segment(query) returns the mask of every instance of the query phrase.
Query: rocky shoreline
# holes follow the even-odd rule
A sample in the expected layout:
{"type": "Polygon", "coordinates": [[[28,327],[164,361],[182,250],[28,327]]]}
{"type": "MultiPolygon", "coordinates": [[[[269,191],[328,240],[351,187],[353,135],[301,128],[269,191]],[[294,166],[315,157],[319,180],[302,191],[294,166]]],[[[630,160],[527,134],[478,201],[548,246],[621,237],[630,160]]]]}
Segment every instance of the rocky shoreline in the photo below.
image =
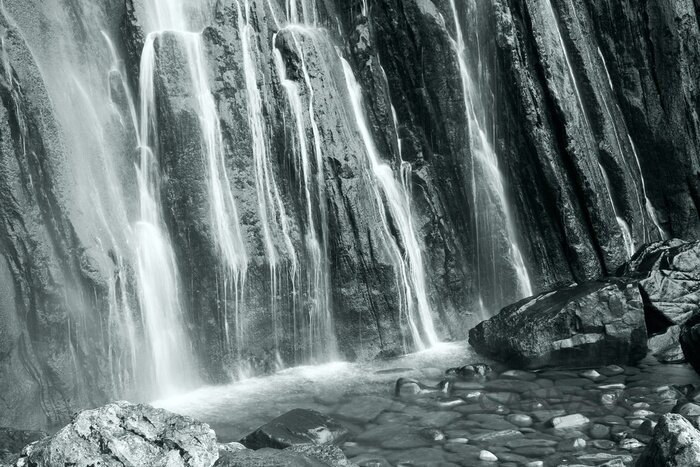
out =
{"type": "Polygon", "coordinates": [[[297,466],[348,466],[379,467],[397,465],[500,465],[517,466],[596,465],[677,466],[700,465],[700,384],[682,360],[699,370],[697,346],[700,341],[700,243],[671,240],[647,245],[613,276],[581,284],[569,284],[511,305],[470,331],[470,345],[495,362],[449,368],[425,379],[415,377],[415,369],[397,368],[392,398],[388,386],[378,395],[352,393],[350,402],[324,412],[300,408],[285,412],[235,442],[219,442],[213,429],[206,423],[147,405],[120,401],[76,414],[69,424],[50,437],[41,432],[0,429],[0,464],[14,467],[71,466],[297,466]]]}
{"type": "Polygon", "coordinates": [[[220,441],[210,425],[161,409],[121,401],[78,413],[69,424],[53,435],[4,431],[0,439],[0,465],[13,467],[44,466],[186,466],[190,467],[275,466],[387,467],[401,465],[452,466],[529,466],[590,465],[651,467],[660,465],[685,466],[700,464],[700,384],[682,384],[689,373],[686,365],[663,365],[648,357],[636,366],[609,365],[595,369],[533,371],[505,369],[495,364],[471,364],[445,370],[436,385],[432,379],[399,378],[393,388],[385,387],[386,395],[355,395],[355,401],[327,414],[307,409],[294,409],[268,422],[235,442],[220,441]],[[20,450],[21,441],[30,442],[20,450]]]}

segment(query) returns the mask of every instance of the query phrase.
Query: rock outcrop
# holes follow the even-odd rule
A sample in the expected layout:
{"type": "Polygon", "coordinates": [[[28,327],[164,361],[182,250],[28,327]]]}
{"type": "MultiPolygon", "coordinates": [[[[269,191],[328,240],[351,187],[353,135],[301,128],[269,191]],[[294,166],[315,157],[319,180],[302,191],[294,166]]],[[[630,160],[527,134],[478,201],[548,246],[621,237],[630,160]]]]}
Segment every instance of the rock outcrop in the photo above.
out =
{"type": "Polygon", "coordinates": [[[642,301],[638,286],[621,281],[612,280],[591,282],[559,289],[527,299],[505,308],[496,316],[481,323],[470,331],[469,342],[476,351],[517,368],[536,368],[548,366],[591,366],[614,363],[633,363],[643,358],[647,351],[647,335],[642,308],[642,301]]]}
{"type": "Polygon", "coordinates": [[[61,466],[86,466],[95,465],[120,467],[126,465],[209,467],[214,464],[219,455],[215,432],[207,425],[191,419],[145,405],[136,405],[125,402],[115,402],[97,409],[87,410],[77,414],[69,424],[54,435],[30,444],[23,449],[21,457],[17,462],[17,466],[56,467],[61,466]]]}
{"type": "Polygon", "coordinates": [[[635,464],[638,467],[654,467],[659,466],[678,467],[695,466],[700,465],[700,432],[687,420],[683,416],[676,414],[667,414],[662,416],[653,432],[652,439],[635,464]]]}

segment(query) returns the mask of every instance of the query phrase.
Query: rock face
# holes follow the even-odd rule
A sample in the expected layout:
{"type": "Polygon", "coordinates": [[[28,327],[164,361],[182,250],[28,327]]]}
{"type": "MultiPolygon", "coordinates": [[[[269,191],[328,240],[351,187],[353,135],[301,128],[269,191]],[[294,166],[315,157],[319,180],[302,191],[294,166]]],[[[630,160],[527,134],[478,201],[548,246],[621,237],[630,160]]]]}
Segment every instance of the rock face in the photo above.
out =
{"type": "Polygon", "coordinates": [[[666,242],[654,243],[640,250],[617,274],[621,275],[640,278],[640,285],[645,295],[646,311],[647,315],[654,314],[653,320],[661,323],[665,321],[674,325],[682,325],[700,311],[700,242],[686,242],[675,239],[666,242]]]}
{"type": "MultiPolygon", "coordinates": [[[[174,254],[187,348],[206,382],[221,382],[237,371],[271,372],[280,359],[286,365],[314,361],[333,353],[355,360],[412,349],[415,334],[409,314],[419,308],[431,316],[441,339],[463,339],[476,321],[525,296],[568,282],[584,283],[614,272],[641,244],[672,237],[695,241],[700,233],[700,117],[700,37],[697,2],[690,0],[607,1],[511,0],[476,2],[437,0],[306,0],[294,19],[282,0],[195,2],[168,2],[193,8],[206,4],[212,9],[191,13],[197,37],[168,30],[154,35],[153,87],[140,82],[142,54],[149,32],[163,29],[143,0],[104,2],[4,0],[0,23],[4,35],[0,85],[0,382],[0,425],[32,427],[57,426],[76,410],[119,397],[148,397],[158,390],[148,358],[152,338],[142,324],[147,294],[142,289],[134,234],[144,206],[140,177],[141,101],[152,89],[155,105],[150,138],[155,154],[154,201],[174,254]],[[246,254],[226,255],[219,239],[236,226],[246,254]],[[212,97],[216,115],[202,126],[201,97],[212,97]],[[350,67],[362,94],[358,105],[346,81],[344,64],[350,67]],[[231,212],[224,222],[212,215],[221,199],[231,212]],[[199,59],[196,91],[188,54],[199,59]]],[[[694,347],[694,328],[681,323],[693,315],[696,278],[687,268],[694,260],[692,247],[660,245],[658,270],[641,279],[649,300],[645,309],[661,320],[648,330],[656,335],[672,324],[680,325],[688,348],[694,347]]],[[[560,346],[574,346],[606,333],[583,321],[586,337],[561,337],[560,346]]]]}
{"type": "Polygon", "coordinates": [[[24,448],[17,466],[28,465],[40,467],[101,465],[114,467],[128,465],[210,467],[219,456],[215,433],[207,425],[179,415],[145,405],[136,405],[125,402],[116,402],[97,409],[84,411],[75,416],[71,423],[50,437],[31,444],[24,448]]]}
{"type": "Polygon", "coordinates": [[[515,367],[526,368],[535,368],[547,366],[581,366],[611,363],[633,363],[644,357],[647,351],[647,335],[642,308],[642,300],[637,285],[614,280],[592,282],[560,289],[530,298],[505,308],[496,316],[480,324],[470,331],[469,341],[476,351],[515,367]]]}
{"type": "Polygon", "coordinates": [[[662,417],[654,430],[652,439],[636,463],[636,467],[652,467],[659,466],[680,467],[700,465],[700,432],[682,416],[677,414],[667,414],[662,417]]]}
{"type": "Polygon", "coordinates": [[[242,444],[251,449],[271,448],[282,449],[301,444],[310,444],[321,445],[330,444],[338,441],[348,434],[347,428],[331,418],[315,411],[303,409],[294,409],[262,426],[241,440],[242,444]]]}

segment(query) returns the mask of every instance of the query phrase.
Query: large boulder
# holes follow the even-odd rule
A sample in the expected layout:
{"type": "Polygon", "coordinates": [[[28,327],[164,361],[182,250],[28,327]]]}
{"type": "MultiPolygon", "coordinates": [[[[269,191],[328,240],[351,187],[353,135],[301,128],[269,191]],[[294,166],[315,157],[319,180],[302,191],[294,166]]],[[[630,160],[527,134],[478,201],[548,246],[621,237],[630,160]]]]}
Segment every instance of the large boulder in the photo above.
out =
{"type": "Polygon", "coordinates": [[[271,448],[282,449],[295,445],[309,444],[324,445],[333,443],[341,439],[348,434],[348,430],[343,425],[331,418],[316,411],[304,409],[293,409],[262,426],[242,439],[241,443],[251,449],[271,448]]]}
{"type": "Polygon", "coordinates": [[[125,465],[163,467],[210,467],[219,457],[215,432],[207,425],[183,416],[142,404],[136,405],[121,400],[93,410],[86,410],[76,415],[71,422],[51,437],[40,440],[25,447],[16,466],[52,467],[63,466],[85,467],[95,465],[103,467],[121,467],[125,465]]]}
{"type": "Polygon", "coordinates": [[[687,467],[700,465],[700,432],[687,420],[683,416],[676,414],[666,414],[661,419],[654,430],[652,439],[636,463],[636,467],[655,467],[659,466],[674,467],[687,467]]]}
{"type": "Polygon", "coordinates": [[[645,298],[647,315],[657,314],[648,318],[663,323],[682,325],[699,312],[700,308],[700,242],[686,242],[676,239],[666,241],[653,243],[648,245],[637,252],[630,261],[621,268],[618,274],[626,277],[638,279],[645,298]]]}
{"type": "Polygon", "coordinates": [[[645,356],[647,351],[647,334],[640,292],[637,284],[614,280],[589,282],[544,293],[504,308],[499,314],[481,323],[470,331],[469,342],[476,351],[505,363],[512,367],[535,368],[564,365],[580,366],[636,362],[645,356]]]}

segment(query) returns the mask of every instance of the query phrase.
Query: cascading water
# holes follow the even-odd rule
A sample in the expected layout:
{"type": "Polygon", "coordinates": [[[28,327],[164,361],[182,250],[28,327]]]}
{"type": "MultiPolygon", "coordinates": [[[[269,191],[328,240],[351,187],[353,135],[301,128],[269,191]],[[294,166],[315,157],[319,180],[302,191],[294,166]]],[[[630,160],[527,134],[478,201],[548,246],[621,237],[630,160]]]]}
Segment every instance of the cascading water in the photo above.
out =
{"type": "Polygon", "coordinates": [[[356,125],[362,139],[368,159],[368,177],[374,180],[372,186],[384,229],[386,243],[394,258],[394,264],[398,283],[406,309],[404,315],[410,330],[414,346],[421,350],[438,342],[427,295],[422,255],[415,231],[408,198],[402,187],[396,180],[390,166],[381,162],[367,123],[362,105],[362,91],[348,62],[341,57],[342,65],[356,125]],[[391,216],[403,246],[403,252],[398,240],[391,234],[387,215],[391,216]],[[385,209],[384,200],[388,203],[385,209]]]}
{"type": "MultiPolygon", "coordinates": [[[[491,237],[500,235],[499,231],[503,229],[508,245],[510,262],[516,279],[519,297],[532,296],[532,286],[517,239],[503,180],[496,155],[479,115],[480,95],[471,77],[467,63],[466,46],[455,0],[450,0],[456,30],[453,45],[458,60],[469,133],[472,170],[472,192],[474,206],[475,238],[477,257],[477,277],[480,282],[478,289],[482,288],[480,279],[483,272],[481,263],[482,249],[490,245],[492,250],[483,255],[490,258],[500,257],[502,253],[496,243],[492,243],[492,239],[481,238],[482,223],[491,237]],[[481,210],[480,196],[486,196],[488,201],[485,208],[481,210]],[[491,209],[496,211],[496,217],[488,215],[491,209]]],[[[485,312],[495,310],[481,310],[485,312]]]]}
{"type": "Polygon", "coordinates": [[[301,168],[304,197],[306,205],[306,231],[305,242],[307,254],[310,258],[310,267],[307,275],[308,295],[311,300],[309,315],[308,345],[312,360],[322,360],[333,359],[337,354],[333,328],[327,250],[328,228],[323,158],[320,135],[314,109],[314,95],[313,88],[306,64],[304,54],[296,34],[307,34],[313,42],[313,30],[298,26],[286,26],[299,54],[301,62],[301,69],[308,94],[308,113],[313,142],[310,148],[307,139],[304,110],[298,84],[288,78],[281,54],[278,49],[274,50],[276,66],[296,123],[299,164],[301,168]],[[316,176],[312,174],[311,151],[315,156],[316,176]],[[317,234],[320,228],[322,237],[317,234]]]}
{"type": "Polygon", "coordinates": [[[136,248],[136,268],[142,317],[151,353],[151,358],[158,390],[162,392],[171,392],[191,378],[193,369],[187,335],[184,330],[184,315],[179,296],[179,276],[175,256],[162,219],[159,200],[160,186],[160,177],[157,159],[151,148],[156,146],[154,139],[156,121],[154,79],[156,60],[154,46],[156,35],[151,33],[146,39],[142,53],[139,82],[141,103],[140,108],[140,163],[136,170],[140,197],[140,220],[135,224],[136,248]]]}
{"type": "MultiPolygon", "coordinates": [[[[274,230],[281,230],[283,244],[290,262],[288,271],[292,286],[292,296],[296,301],[299,267],[297,254],[291,239],[287,213],[277,184],[270,160],[263,113],[262,100],[258,86],[252,39],[253,29],[250,23],[250,6],[248,0],[243,0],[243,8],[240,0],[236,0],[238,19],[238,29],[241,39],[246,95],[248,103],[248,122],[252,135],[256,192],[258,201],[258,212],[261,218],[263,241],[268,263],[271,282],[271,310],[274,327],[277,327],[278,315],[277,298],[280,294],[279,285],[281,272],[279,268],[281,261],[281,255],[273,234],[274,230]]],[[[279,353],[277,329],[274,329],[276,352],[279,353]]]]}

